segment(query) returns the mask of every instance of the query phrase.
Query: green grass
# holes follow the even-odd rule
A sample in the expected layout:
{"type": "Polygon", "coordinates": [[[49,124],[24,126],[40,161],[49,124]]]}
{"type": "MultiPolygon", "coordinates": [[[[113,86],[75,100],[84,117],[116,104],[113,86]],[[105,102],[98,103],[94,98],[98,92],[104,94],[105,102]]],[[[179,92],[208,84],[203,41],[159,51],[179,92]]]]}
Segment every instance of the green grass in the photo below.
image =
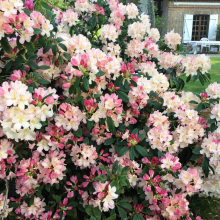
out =
{"type": "MultiPolygon", "coordinates": [[[[220,220],[220,199],[214,198],[209,198],[211,197],[206,198],[202,197],[194,196],[191,201],[190,203],[191,209],[195,216],[201,216],[203,220],[220,220]]],[[[207,88],[207,86],[211,83],[216,82],[220,83],[220,57],[212,57],[211,60],[212,66],[210,71],[209,71],[211,78],[211,82],[206,82],[204,86],[203,87],[199,80],[192,82],[192,80],[188,83],[185,84],[184,91],[188,91],[200,93],[207,88]]],[[[186,77],[183,79],[186,80],[186,77]]]]}
{"type": "MultiPolygon", "coordinates": [[[[192,80],[188,83],[185,84],[184,91],[188,91],[200,93],[203,91],[201,90],[205,90],[210,83],[216,82],[220,83],[220,57],[213,57],[209,59],[211,59],[211,62],[212,66],[210,71],[209,71],[211,78],[211,82],[206,82],[204,86],[203,87],[199,80],[196,80],[194,83],[192,80]]],[[[186,80],[186,77],[184,77],[184,80],[186,80]]]]}

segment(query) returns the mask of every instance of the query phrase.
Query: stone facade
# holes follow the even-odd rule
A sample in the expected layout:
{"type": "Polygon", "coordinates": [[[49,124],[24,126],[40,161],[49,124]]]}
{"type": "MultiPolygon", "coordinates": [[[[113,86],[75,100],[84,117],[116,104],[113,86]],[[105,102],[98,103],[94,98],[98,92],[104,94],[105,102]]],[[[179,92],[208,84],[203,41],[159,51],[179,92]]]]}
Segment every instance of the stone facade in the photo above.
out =
{"type": "Polygon", "coordinates": [[[173,1],[163,0],[163,12],[162,16],[166,19],[165,23],[165,27],[163,29],[161,34],[163,35],[168,31],[170,31],[174,29],[174,31],[178,33],[182,36],[183,35],[184,17],[185,14],[199,15],[202,14],[207,15],[218,14],[218,24],[220,24],[220,5],[204,5],[204,3],[220,3],[220,1],[192,1],[188,0],[188,1],[181,0],[173,1]],[[192,2],[203,3],[203,5],[181,5],[177,5],[173,4],[178,2],[192,2]]]}

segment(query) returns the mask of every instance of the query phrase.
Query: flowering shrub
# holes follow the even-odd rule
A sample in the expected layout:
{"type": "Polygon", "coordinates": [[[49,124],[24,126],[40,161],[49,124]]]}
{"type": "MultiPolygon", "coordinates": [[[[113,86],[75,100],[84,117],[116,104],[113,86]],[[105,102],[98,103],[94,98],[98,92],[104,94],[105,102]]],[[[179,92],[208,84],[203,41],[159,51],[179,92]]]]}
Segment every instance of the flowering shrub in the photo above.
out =
{"type": "Polygon", "coordinates": [[[76,0],[74,9],[63,11],[38,1],[45,10],[44,15],[34,10],[33,1],[9,0],[0,0],[0,67],[1,75],[0,98],[0,210],[2,218],[13,219],[80,219],[100,220],[129,219],[134,220],[149,219],[153,220],[160,219],[176,220],[181,219],[202,219],[198,216],[193,216],[189,208],[189,197],[195,194],[220,196],[219,185],[220,166],[219,161],[220,131],[218,127],[220,120],[219,100],[220,96],[220,84],[211,84],[203,94],[196,94],[181,91],[184,86],[182,75],[187,75],[187,81],[199,79],[202,84],[209,78],[210,59],[203,55],[184,59],[178,54],[181,50],[181,37],[172,31],[165,36],[165,40],[160,40],[158,29],[151,29],[148,15],[139,15],[138,9],[134,4],[124,5],[116,0],[76,0]]]}

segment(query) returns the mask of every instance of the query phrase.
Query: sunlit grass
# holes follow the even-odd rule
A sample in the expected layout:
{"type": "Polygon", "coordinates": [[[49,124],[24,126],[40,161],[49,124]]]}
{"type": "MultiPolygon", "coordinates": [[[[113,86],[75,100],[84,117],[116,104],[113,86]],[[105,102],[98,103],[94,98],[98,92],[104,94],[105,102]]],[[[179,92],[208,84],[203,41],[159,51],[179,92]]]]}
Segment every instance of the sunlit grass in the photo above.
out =
{"type": "MultiPolygon", "coordinates": [[[[191,205],[191,209],[195,215],[201,216],[203,220],[220,220],[220,199],[214,198],[207,198],[195,196],[190,203],[191,205]]],[[[206,82],[204,86],[203,87],[199,80],[195,82],[190,81],[188,84],[187,82],[184,88],[184,91],[190,91],[200,93],[207,88],[207,86],[211,83],[216,82],[220,83],[220,57],[212,57],[211,59],[212,67],[210,71],[209,71],[211,78],[211,82],[206,82]]],[[[183,78],[186,79],[186,78],[187,77],[183,78]]]]}
{"type": "MultiPolygon", "coordinates": [[[[203,91],[201,90],[205,90],[210,83],[216,82],[220,83],[220,57],[212,57],[211,60],[212,67],[210,71],[209,71],[211,78],[211,82],[206,82],[204,86],[202,86],[202,85],[199,80],[198,80],[194,82],[192,80],[188,83],[185,84],[184,91],[188,91],[200,93],[203,91]]],[[[184,77],[184,81],[186,78],[187,77],[184,77]]]]}

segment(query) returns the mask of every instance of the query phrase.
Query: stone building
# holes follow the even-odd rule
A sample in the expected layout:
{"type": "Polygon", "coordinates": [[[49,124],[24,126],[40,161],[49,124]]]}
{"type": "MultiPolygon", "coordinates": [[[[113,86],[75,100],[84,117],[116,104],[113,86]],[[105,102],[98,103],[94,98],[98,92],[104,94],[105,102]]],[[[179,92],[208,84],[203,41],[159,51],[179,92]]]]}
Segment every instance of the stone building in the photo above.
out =
{"type": "Polygon", "coordinates": [[[214,41],[216,40],[216,36],[217,24],[220,24],[220,1],[214,0],[207,1],[203,0],[202,1],[192,0],[194,1],[186,0],[175,0],[171,1],[167,0],[162,0],[164,1],[160,1],[162,11],[161,12],[163,17],[167,19],[165,21],[165,26],[163,29],[161,34],[164,35],[168,31],[173,30],[181,35],[183,40],[183,43],[189,41],[198,41],[202,38],[207,38],[214,41]]]}

